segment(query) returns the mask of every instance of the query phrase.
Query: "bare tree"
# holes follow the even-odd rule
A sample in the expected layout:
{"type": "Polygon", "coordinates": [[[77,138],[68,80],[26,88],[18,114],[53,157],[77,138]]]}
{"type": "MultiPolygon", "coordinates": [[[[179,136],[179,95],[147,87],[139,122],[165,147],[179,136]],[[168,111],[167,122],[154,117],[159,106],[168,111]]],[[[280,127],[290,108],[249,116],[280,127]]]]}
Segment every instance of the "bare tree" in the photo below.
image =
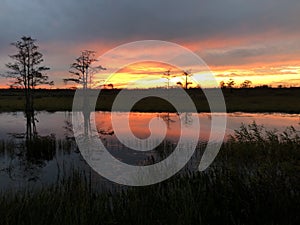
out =
{"type": "Polygon", "coordinates": [[[95,57],[95,51],[85,50],[81,52],[81,54],[71,66],[70,71],[69,71],[74,77],[64,79],[65,84],[66,83],[71,81],[82,85],[83,89],[86,90],[89,85],[91,89],[92,83],[92,79],[93,73],[98,70],[106,70],[106,68],[99,66],[94,68],[90,65],[98,60],[95,57]]]}
{"type": "Polygon", "coordinates": [[[69,72],[74,76],[69,78],[63,79],[65,83],[70,82],[74,82],[82,85],[83,90],[82,95],[83,93],[83,103],[81,106],[84,119],[84,134],[87,135],[91,130],[90,121],[90,117],[92,109],[92,107],[89,102],[89,94],[91,94],[92,93],[88,91],[92,88],[93,81],[92,77],[95,72],[99,70],[105,70],[107,69],[101,66],[95,67],[91,67],[92,63],[96,62],[97,60],[95,57],[95,51],[85,50],[80,53],[81,54],[70,67],[70,71],[69,72]]]}
{"type": "Polygon", "coordinates": [[[188,77],[191,77],[192,75],[191,70],[185,70],[184,72],[183,70],[183,74],[185,77],[185,88],[183,89],[187,90],[188,89],[188,85],[193,83],[188,81],[188,77]]]}
{"type": "Polygon", "coordinates": [[[169,69],[163,73],[163,78],[167,79],[167,89],[169,89],[169,87],[171,76],[171,70],[169,69]]]}
{"type": "Polygon", "coordinates": [[[35,40],[30,37],[23,36],[20,41],[17,41],[11,44],[17,48],[17,54],[9,56],[14,60],[14,62],[6,64],[6,66],[10,71],[7,72],[6,77],[13,79],[11,87],[19,87],[23,88],[25,92],[26,104],[26,111],[33,111],[33,90],[36,86],[44,84],[53,85],[53,81],[48,81],[49,77],[43,73],[51,68],[39,65],[43,62],[43,55],[38,50],[39,47],[35,44],[36,40],[35,40]]]}

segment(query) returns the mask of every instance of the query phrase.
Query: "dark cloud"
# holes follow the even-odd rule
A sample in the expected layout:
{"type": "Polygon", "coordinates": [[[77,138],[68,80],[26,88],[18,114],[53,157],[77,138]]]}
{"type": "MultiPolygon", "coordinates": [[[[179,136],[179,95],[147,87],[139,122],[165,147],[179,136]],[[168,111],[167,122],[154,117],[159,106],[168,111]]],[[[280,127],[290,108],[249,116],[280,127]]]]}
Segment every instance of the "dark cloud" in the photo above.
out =
{"type": "MultiPolygon", "coordinates": [[[[300,0],[190,0],[186,1],[178,0],[46,0],[2,0],[0,4],[0,60],[6,55],[10,54],[7,47],[12,42],[19,39],[23,35],[30,35],[44,44],[57,42],[62,46],[73,46],[77,44],[81,45],[88,42],[99,40],[110,43],[118,44],[130,41],[145,39],[159,39],[181,43],[190,42],[199,42],[206,40],[238,39],[242,37],[251,38],[258,35],[267,35],[270,31],[275,32],[278,37],[266,37],[266,39],[278,38],[284,41],[286,36],[300,36],[300,0]]],[[[206,59],[213,64],[219,64],[234,63],[234,60],[243,59],[242,64],[251,57],[267,55],[273,51],[271,45],[267,47],[230,49],[222,53],[206,53],[206,59]],[[228,60],[223,60],[225,55],[228,60]]],[[[54,55],[60,52],[58,48],[52,51],[47,48],[45,52],[50,51],[52,55],[47,55],[51,60],[55,61],[54,55]]],[[[53,69],[64,69],[58,63],[67,64],[61,59],[53,69]]],[[[71,57],[68,58],[68,52],[64,50],[63,55],[70,61],[71,57]]],[[[289,52],[289,48],[281,50],[289,52]]]]}
{"type": "Polygon", "coordinates": [[[199,53],[209,64],[217,66],[221,65],[241,65],[245,64],[267,62],[273,62],[275,57],[277,61],[286,59],[288,55],[290,59],[291,58],[295,58],[300,55],[300,43],[298,40],[294,41],[286,40],[286,42],[275,42],[270,44],[266,43],[261,44],[248,47],[246,46],[235,48],[216,50],[207,51],[203,53],[199,52],[199,53]]]}
{"type": "Polygon", "coordinates": [[[0,16],[1,42],[14,40],[23,34],[31,34],[39,39],[44,40],[84,41],[94,39],[122,40],[141,39],[162,39],[166,40],[175,39],[197,40],[210,37],[215,35],[232,36],[248,35],[252,33],[263,32],[270,29],[278,29],[284,32],[294,32],[300,29],[300,4],[298,0],[219,0],[192,0],[188,1],[176,0],[153,0],[149,1],[131,0],[88,0],[84,1],[66,0],[4,0],[1,5],[0,16]]]}

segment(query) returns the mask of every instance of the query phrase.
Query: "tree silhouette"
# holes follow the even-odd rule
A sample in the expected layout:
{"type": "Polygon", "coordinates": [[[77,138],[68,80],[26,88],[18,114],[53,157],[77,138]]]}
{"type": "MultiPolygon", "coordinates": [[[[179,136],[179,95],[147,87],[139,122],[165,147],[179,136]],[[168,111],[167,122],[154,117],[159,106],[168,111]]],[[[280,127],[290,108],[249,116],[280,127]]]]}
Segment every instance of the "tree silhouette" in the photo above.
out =
{"type": "Polygon", "coordinates": [[[69,71],[74,77],[64,79],[65,84],[66,83],[71,81],[82,85],[82,86],[85,91],[88,87],[88,85],[89,85],[91,89],[92,83],[92,76],[95,71],[100,70],[105,70],[107,69],[101,66],[100,66],[93,68],[91,66],[92,63],[98,61],[95,57],[95,51],[85,50],[81,52],[81,54],[71,66],[70,71],[69,71]]]}
{"type": "Polygon", "coordinates": [[[111,83],[106,85],[108,86],[107,87],[111,89],[115,88],[113,87],[115,86],[111,83]]]}
{"type": "Polygon", "coordinates": [[[220,84],[220,88],[224,89],[225,87],[226,89],[226,83],[223,81],[221,81],[220,84]]]}
{"type": "Polygon", "coordinates": [[[250,88],[252,84],[253,83],[249,80],[245,80],[240,86],[242,88],[250,88]]]}
{"type": "Polygon", "coordinates": [[[6,67],[11,71],[8,71],[6,76],[13,79],[13,83],[9,86],[14,87],[14,86],[23,88],[25,92],[26,104],[26,111],[33,111],[33,91],[35,87],[42,84],[53,85],[53,81],[48,81],[49,77],[43,73],[51,68],[39,65],[43,62],[43,55],[38,50],[39,47],[35,44],[36,40],[29,37],[23,36],[20,41],[17,41],[11,44],[17,48],[17,53],[10,56],[15,62],[6,64],[6,67]]]}
{"type": "Polygon", "coordinates": [[[69,71],[74,77],[63,79],[65,83],[70,82],[74,82],[80,84],[81,84],[83,89],[81,93],[79,92],[80,93],[83,100],[82,102],[83,102],[81,106],[82,112],[84,119],[84,133],[87,138],[88,135],[91,131],[90,121],[90,117],[92,109],[92,107],[89,102],[89,96],[93,94],[92,90],[91,90],[93,82],[92,77],[95,72],[99,70],[105,70],[107,69],[101,66],[95,67],[91,67],[92,63],[96,62],[97,60],[95,57],[95,51],[85,50],[80,53],[81,54],[70,67],[70,71],[69,71]]]}
{"type": "Polygon", "coordinates": [[[171,70],[169,69],[163,73],[163,78],[167,79],[167,89],[169,89],[169,87],[171,76],[171,70]]]}
{"type": "Polygon", "coordinates": [[[230,78],[228,82],[226,83],[228,88],[230,88],[230,92],[232,93],[233,92],[233,88],[235,84],[235,81],[234,80],[230,78]]]}
{"type": "Polygon", "coordinates": [[[180,81],[176,83],[178,86],[183,87],[182,81],[181,83],[180,81]]]}
{"type": "Polygon", "coordinates": [[[226,83],[227,85],[227,87],[232,88],[233,88],[234,84],[235,86],[235,81],[234,80],[230,78],[228,82],[226,83]]]}
{"type": "Polygon", "coordinates": [[[187,90],[188,89],[188,85],[191,84],[192,84],[192,82],[188,82],[188,77],[191,77],[192,75],[191,71],[189,70],[185,70],[187,71],[183,71],[183,75],[185,76],[185,88],[183,89],[187,90]]]}

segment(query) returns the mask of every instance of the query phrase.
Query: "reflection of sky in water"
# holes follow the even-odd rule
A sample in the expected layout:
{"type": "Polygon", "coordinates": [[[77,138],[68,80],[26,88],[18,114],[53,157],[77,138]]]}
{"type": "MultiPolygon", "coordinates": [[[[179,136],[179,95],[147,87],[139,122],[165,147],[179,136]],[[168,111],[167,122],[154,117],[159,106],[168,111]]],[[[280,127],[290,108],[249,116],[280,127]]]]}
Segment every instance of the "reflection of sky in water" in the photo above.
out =
{"type": "MultiPolygon", "coordinates": [[[[148,127],[150,119],[157,120],[163,120],[167,127],[166,139],[176,145],[180,132],[180,119],[183,119],[183,125],[192,128],[188,130],[188,135],[193,133],[191,115],[184,113],[180,114],[172,113],[130,113],[130,126],[131,130],[135,136],[142,139],[147,137],[151,134],[148,127]]],[[[300,114],[296,115],[284,114],[262,114],[240,113],[229,113],[227,120],[227,135],[233,133],[234,129],[238,129],[242,123],[247,124],[251,124],[254,120],[258,125],[263,125],[269,130],[275,129],[282,131],[289,126],[293,126],[300,131],[300,114]]],[[[97,130],[105,146],[107,146],[112,155],[121,160],[125,160],[128,164],[134,164],[140,160],[145,160],[145,156],[149,156],[155,154],[153,150],[145,153],[134,151],[130,151],[118,142],[113,132],[110,112],[97,112],[92,114],[95,118],[97,130]]],[[[64,168],[80,168],[89,172],[89,168],[85,163],[80,154],[74,152],[75,146],[70,154],[64,154],[63,150],[57,150],[54,159],[46,162],[44,166],[34,171],[38,175],[39,179],[30,184],[43,185],[56,182],[57,178],[64,168]]],[[[45,112],[38,112],[36,116],[38,122],[36,123],[38,134],[42,136],[53,134],[59,139],[63,139],[67,136],[72,136],[72,132],[70,132],[71,112],[57,112],[53,113],[45,112]]],[[[25,123],[26,121],[22,112],[14,113],[0,113],[0,139],[9,139],[12,134],[17,134],[24,133],[26,128],[25,123]]],[[[8,156],[4,154],[0,158],[0,190],[4,188],[12,188],[23,187],[29,184],[27,174],[23,178],[24,171],[19,171],[20,174],[17,179],[11,179],[8,172],[2,169],[6,167],[10,162],[8,156]]],[[[200,122],[200,136],[199,140],[207,140],[210,134],[210,128],[211,118],[209,113],[202,113],[198,115],[200,122]]],[[[125,119],[127,113],[117,113],[117,122],[125,119]]],[[[103,181],[100,176],[94,174],[92,179],[103,181]]],[[[119,127],[119,132],[125,134],[127,131],[123,127],[119,127]]],[[[159,132],[158,127],[154,132],[159,132]]]]}
{"type": "MultiPolygon", "coordinates": [[[[240,127],[241,123],[248,124],[252,123],[254,121],[258,124],[263,125],[268,129],[275,129],[282,131],[289,126],[293,126],[297,129],[300,129],[300,114],[275,114],[253,113],[228,113],[226,134],[232,134],[233,130],[240,127]]],[[[139,138],[147,138],[150,133],[148,126],[150,119],[163,119],[168,127],[166,138],[172,140],[178,140],[178,136],[180,135],[180,118],[184,121],[185,126],[187,126],[191,123],[189,114],[184,113],[179,115],[174,113],[131,113],[130,118],[130,127],[134,135],[139,138]]],[[[53,133],[58,138],[63,138],[67,135],[71,134],[66,130],[67,122],[71,122],[71,112],[57,112],[53,113],[45,112],[38,112],[36,116],[37,120],[37,130],[40,135],[48,135],[53,133]]],[[[15,113],[0,113],[0,123],[1,127],[0,132],[0,139],[6,139],[10,134],[17,133],[24,133],[25,129],[25,120],[23,112],[17,112],[15,113]]],[[[97,129],[105,133],[112,131],[110,112],[96,112],[95,117],[97,129]]],[[[210,131],[210,125],[211,119],[209,113],[199,113],[200,127],[201,128],[200,139],[205,140],[209,137],[210,131]]],[[[116,118],[120,120],[124,120],[126,113],[116,113],[119,115],[116,118]]],[[[120,133],[127,131],[119,127],[120,133]]],[[[193,132],[192,128],[189,132],[193,132]]]]}
{"type": "MultiPolygon", "coordinates": [[[[37,122],[36,123],[38,133],[43,136],[47,135],[54,134],[59,138],[63,138],[66,131],[65,127],[66,125],[66,121],[71,121],[71,116],[70,112],[57,112],[53,113],[45,112],[37,112],[36,115],[37,122]]],[[[23,133],[26,131],[26,120],[23,112],[18,112],[14,113],[0,113],[0,123],[1,127],[0,132],[0,139],[4,139],[10,135],[8,134],[23,133]]]]}

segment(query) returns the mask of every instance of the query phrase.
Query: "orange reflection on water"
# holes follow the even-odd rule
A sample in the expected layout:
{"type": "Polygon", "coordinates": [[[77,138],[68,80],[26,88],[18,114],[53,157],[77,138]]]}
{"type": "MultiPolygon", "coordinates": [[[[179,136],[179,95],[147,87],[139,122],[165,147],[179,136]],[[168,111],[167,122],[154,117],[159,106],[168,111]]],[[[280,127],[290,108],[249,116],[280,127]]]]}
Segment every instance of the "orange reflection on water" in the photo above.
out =
{"type": "MultiPolygon", "coordinates": [[[[165,139],[173,142],[177,142],[181,134],[181,120],[184,127],[192,127],[194,117],[193,118],[192,114],[186,113],[179,114],[173,113],[141,113],[131,112],[129,116],[129,125],[131,130],[129,131],[124,127],[117,127],[119,134],[125,134],[131,131],[137,138],[144,139],[148,138],[150,134],[149,124],[151,120],[160,120],[164,122],[167,129],[165,139]]],[[[100,135],[109,133],[111,134],[114,129],[112,126],[111,117],[111,112],[96,112],[95,117],[96,127],[100,135]]],[[[209,139],[211,127],[210,114],[199,117],[195,117],[200,119],[200,131],[199,140],[207,140],[209,139]]],[[[118,123],[127,119],[127,113],[117,112],[115,115],[116,120],[114,124],[118,124],[118,123]]],[[[191,129],[187,129],[187,132],[185,138],[193,137],[195,130],[191,129]]],[[[152,132],[156,133],[160,133],[162,128],[159,126],[152,128],[152,132]]]]}
{"type": "MultiPolygon", "coordinates": [[[[135,113],[131,112],[129,118],[130,132],[123,127],[118,127],[120,134],[128,134],[126,133],[131,132],[138,138],[143,139],[148,138],[150,134],[149,123],[151,119],[156,120],[162,119],[164,121],[167,128],[165,139],[173,142],[177,142],[181,134],[181,119],[183,126],[191,127],[186,134],[185,138],[189,139],[195,131],[191,125],[194,118],[188,113],[177,114],[175,113],[135,113]]],[[[230,134],[234,134],[234,130],[239,129],[242,124],[250,124],[255,121],[258,125],[263,125],[266,129],[271,130],[275,129],[282,133],[288,126],[293,126],[298,130],[300,130],[300,115],[282,114],[276,113],[278,114],[246,113],[227,113],[227,125],[225,139],[226,140],[230,134]]],[[[208,141],[211,134],[213,141],[217,134],[211,133],[211,113],[199,113],[196,118],[198,118],[200,122],[200,130],[199,141],[208,141]]],[[[113,134],[113,130],[111,122],[111,112],[96,112],[95,115],[96,126],[99,134],[113,134]]],[[[120,121],[125,121],[127,113],[116,112],[115,115],[117,119],[116,124],[120,121]]],[[[159,134],[161,127],[157,127],[151,131],[159,134]]],[[[217,112],[214,116],[218,116],[217,112]]],[[[216,127],[217,131],[220,128],[216,127]]]]}

